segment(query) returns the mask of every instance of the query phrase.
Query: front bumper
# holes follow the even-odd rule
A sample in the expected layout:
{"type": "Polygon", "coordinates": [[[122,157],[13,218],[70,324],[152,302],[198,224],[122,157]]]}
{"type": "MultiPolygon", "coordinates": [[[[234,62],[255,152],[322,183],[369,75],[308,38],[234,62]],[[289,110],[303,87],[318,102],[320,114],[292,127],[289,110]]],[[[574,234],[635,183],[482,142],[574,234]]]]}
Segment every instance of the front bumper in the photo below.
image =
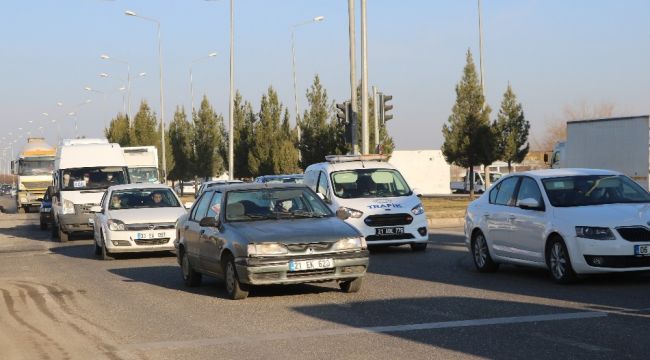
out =
{"type": "Polygon", "coordinates": [[[176,233],[174,229],[134,231],[113,231],[105,229],[104,233],[107,249],[112,253],[150,252],[159,251],[170,251],[175,250],[175,245],[176,233]]]}
{"type": "Polygon", "coordinates": [[[650,271],[650,256],[638,256],[634,254],[634,246],[650,244],[650,241],[646,242],[633,242],[621,239],[611,240],[593,240],[574,237],[574,243],[576,246],[571,253],[571,261],[575,272],[583,274],[596,273],[624,272],[637,271],[650,271]]]}
{"type": "Polygon", "coordinates": [[[90,220],[94,214],[87,214],[83,213],[81,214],[58,214],[58,222],[62,229],[65,233],[80,232],[93,231],[93,226],[90,220]]]}
{"type": "Polygon", "coordinates": [[[360,218],[349,218],[345,221],[361,232],[369,246],[376,245],[398,245],[418,243],[426,243],[428,240],[427,218],[424,214],[413,216],[413,220],[411,224],[399,225],[373,226],[368,226],[364,221],[366,214],[360,218]],[[377,228],[390,228],[392,227],[403,227],[404,230],[402,234],[388,235],[377,235],[377,228]]]}
{"type": "Polygon", "coordinates": [[[360,277],[365,275],[369,262],[369,254],[367,250],[353,252],[337,253],[327,253],[314,255],[276,257],[261,257],[237,258],[235,262],[237,272],[242,283],[253,285],[288,284],[314,282],[320,282],[336,280],[348,280],[360,277]],[[330,257],[333,261],[334,268],[300,271],[290,271],[289,261],[326,259],[330,257]]]}

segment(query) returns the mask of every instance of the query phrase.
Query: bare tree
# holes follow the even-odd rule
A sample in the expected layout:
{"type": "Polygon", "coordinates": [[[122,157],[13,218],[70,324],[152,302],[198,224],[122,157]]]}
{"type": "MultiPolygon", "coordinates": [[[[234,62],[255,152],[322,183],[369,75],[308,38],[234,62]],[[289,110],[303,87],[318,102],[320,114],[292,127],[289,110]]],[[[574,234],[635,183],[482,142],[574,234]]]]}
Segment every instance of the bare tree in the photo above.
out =
{"type": "Polygon", "coordinates": [[[540,141],[535,141],[534,144],[537,149],[547,151],[552,150],[554,146],[558,141],[562,141],[566,139],[566,124],[568,121],[589,119],[604,118],[616,116],[624,116],[621,111],[615,111],[615,104],[609,102],[605,102],[593,105],[583,101],[577,104],[569,105],[564,105],[561,119],[552,120],[546,127],[545,134],[540,141]]]}

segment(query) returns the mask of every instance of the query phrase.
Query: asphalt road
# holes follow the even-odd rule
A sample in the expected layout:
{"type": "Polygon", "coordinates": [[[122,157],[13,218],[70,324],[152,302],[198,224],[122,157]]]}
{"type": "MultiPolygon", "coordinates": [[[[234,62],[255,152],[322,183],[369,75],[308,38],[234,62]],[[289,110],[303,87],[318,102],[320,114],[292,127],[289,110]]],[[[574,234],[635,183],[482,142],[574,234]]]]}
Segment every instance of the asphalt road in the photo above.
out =
{"type": "Polygon", "coordinates": [[[0,359],[440,359],[466,359],[483,358],[506,359],[648,359],[650,350],[650,274],[631,274],[590,277],[577,284],[567,286],[555,285],[545,271],[506,266],[494,274],[478,274],[464,245],[461,229],[434,230],[428,251],[416,254],[406,247],[376,250],[371,253],[371,265],[361,292],[346,295],[333,283],[255,288],[244,301],[228,301],[221,281],[208,278],[199,288],[185,288],[173,254],[155,254],[126,256],[114,261],[101,261],[94,257],[90,237],[74,239],[65,244],[51,242],[48,231],[38,230],[37,214],[0,214],[0,359]]]}

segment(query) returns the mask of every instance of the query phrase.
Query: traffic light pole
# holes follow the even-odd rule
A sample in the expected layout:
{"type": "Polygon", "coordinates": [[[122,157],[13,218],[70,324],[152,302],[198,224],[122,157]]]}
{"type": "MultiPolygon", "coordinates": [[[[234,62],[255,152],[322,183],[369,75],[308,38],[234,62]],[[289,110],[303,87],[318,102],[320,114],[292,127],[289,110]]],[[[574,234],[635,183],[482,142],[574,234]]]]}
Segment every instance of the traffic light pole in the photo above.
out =
{"type": "Polygon", "coordinates": [[[375,153],[379,153],[379,125],[378,108],[379,104],[377,96],[377,88],[374,86],[372,86],[373,102],[373,107],[374,129],[374,135],[375,153]]]}
{"type": "Polygon", "coordinates": [[[361,77],[361,103],[362,125],[362,154],[369,154],[369,137],[368,104],[368,83],[367,60],[367,31],[366,0],[361,0],[361,51],[362,55],[361,60],[361,68],[362,72],[361,77]]]}
{"type": "MultiPolygon", "coordinates": [[[[350,120],[353,124],[356,117],[357,102],[356,85],[356,59],[355,61],[356,52],[355,15],[354,5],[356,0],[348,0],[349,31],[349,47],[350,73],[351,105],[352,111],[350,115],[350,120]]],[[[357,143],[353,143],[353,154],[358,154],[358,147],[357,143]]]]}

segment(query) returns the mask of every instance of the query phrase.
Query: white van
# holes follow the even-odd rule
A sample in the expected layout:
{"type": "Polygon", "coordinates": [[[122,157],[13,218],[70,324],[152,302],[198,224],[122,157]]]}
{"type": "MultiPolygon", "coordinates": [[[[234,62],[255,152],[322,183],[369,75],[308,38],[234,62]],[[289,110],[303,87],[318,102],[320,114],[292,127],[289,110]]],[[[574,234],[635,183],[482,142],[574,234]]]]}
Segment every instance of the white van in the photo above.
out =
{"type": "Polygon", "coordinates": [[[157,148],[154,146],[138,146],[136,147],[122,147],[124,157],[128,167],[129,176],[131,183],[144,183],[161,184],[158,167],[158,159],[157,148]]]}
{"type": "Polygon", "coordinates": [[[368,245],[396,245],[409,244],[414,251],[424,251],[427,246],[428,237],[426,216],[420,199],[407,183],[397,169],[385,161],[385,157],[377,155],[332,155],[326,157],[326,162],[311,165],[306,168],[304,182],[320,195],[333,211],[341,209],[349,214],[347,221],[364,235],[368,245]]]}
{"type": "Polygon", "coordinates": [[[61,242],[67,241],[69,235],[75,232],[93,231],[92,220],[94,215],[91,211],[91,207],[99,205],[106,189],[113,185],[129,183],[127,167],[120,144],[110,143],[105,139],[64,139],[57,149],[54,168],[54,193],[52,199],[52,212],[53,216],[52,237],[58,237],[61,242]]]}

